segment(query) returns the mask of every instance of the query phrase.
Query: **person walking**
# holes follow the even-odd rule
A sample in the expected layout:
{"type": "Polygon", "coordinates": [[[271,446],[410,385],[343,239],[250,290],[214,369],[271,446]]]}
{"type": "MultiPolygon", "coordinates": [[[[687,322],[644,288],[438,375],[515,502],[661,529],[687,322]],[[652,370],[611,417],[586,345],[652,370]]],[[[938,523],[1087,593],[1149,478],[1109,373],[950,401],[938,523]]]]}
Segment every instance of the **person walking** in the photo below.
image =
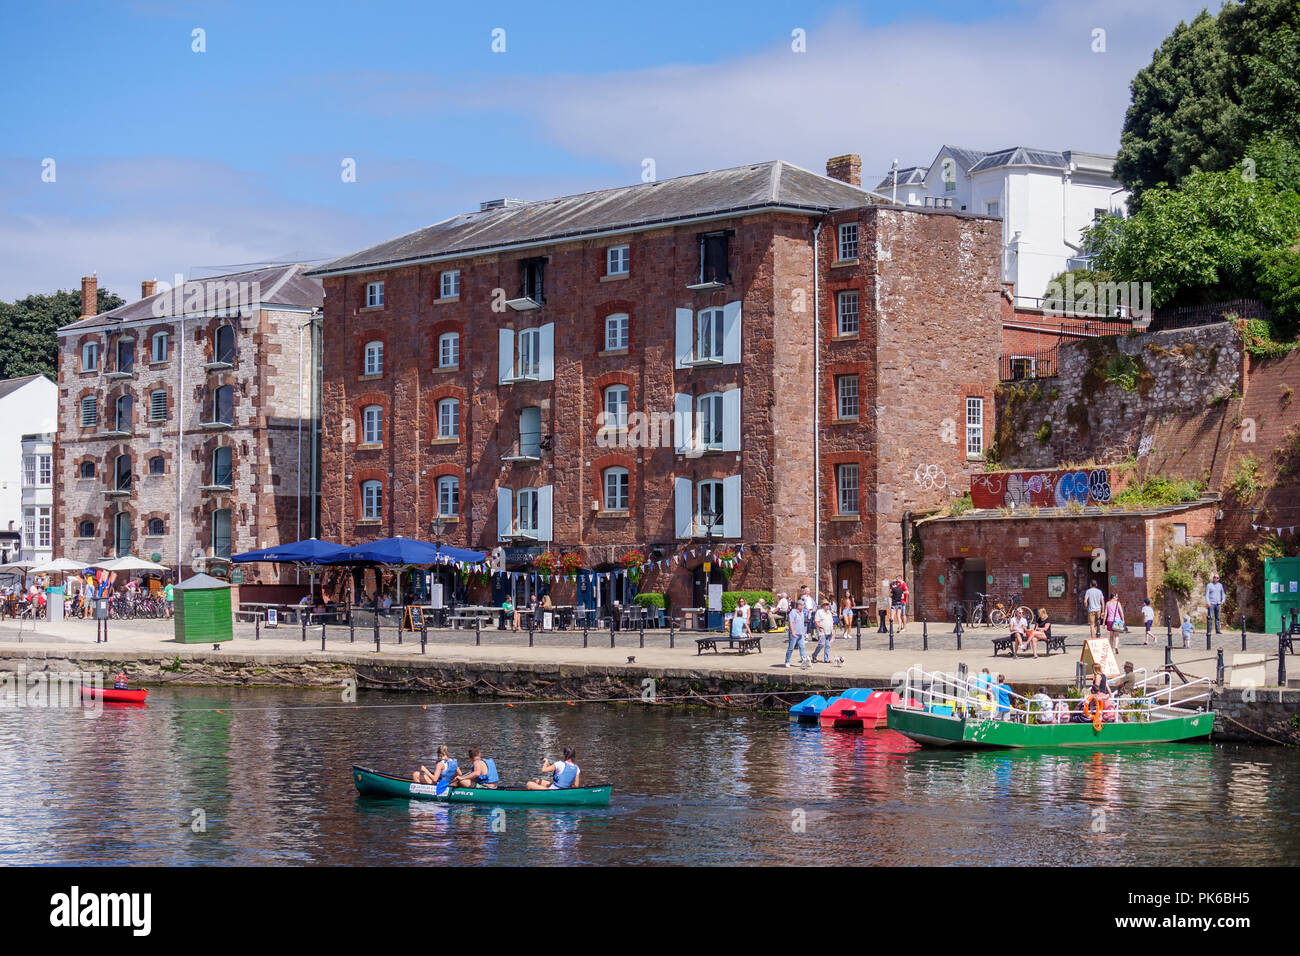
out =
{"type": "Polygon", "coordinates": [[[904,611],[902,581],[897,579],[890,583],[890,607],[891,621],[895,630],[901,630],[902,618],[904,611]]]}
{"type": "Polygon", "coordinates": [[[1087,612],[1090,635],[1093,640],[1099,636],[1103,605],[1105,601],[1105,597],[1102,591],[1093,583],[1086,592],[1084,596],[1085,607],[1087,612]]]}
{"type": "Polygon", "coordinates": [[[1117,593],[1113,592],[1105,607],[1105,613],[1104,617],[1111,645],[1113,650],[1118,650],[1118,633],[1125,629],[1123,608],[1117,593]]]}
{"type": "Polygon", "coordinates": [[[1207,630],[1212,618],[1215,634],[1221,634],[1221,609],[1225,599],[1225,591],[1218,574],[1214,573],[1206,589],[1207,621],[1207,630]]]}
{"type": "Polygon", "coordinates": [[[840,603],[839,618],[842,629],[842,638],[847,639],[852,626],[854,611],[854,603],[850,594],[846,590],[840,603]]]}
{"type": "Polygon", "coordinates": [[[1142,611],[1144,626],[1144,639],[1143,644],[1147,645],[1150,643],[1155,616],[1154,608],[1152,607],[1150,598],[1145,598],[1142,611]]]}
{"type": "Polygon", "coordinates": [[[829,600],[823,600],[820,608],[815,615],[814,620],[818,642],[813,651],[811,658],[811,663],[816,663],[818,651],[825,649],[824,661],[831,664],[831,650],[834,633],[834,618],[829,600]]]}
{"type": "Polygon", "coordinates": [[[806,670],[810,665],[806,650],[806,638],[808,626],[808,617],[802,602],[797,602],[787,613],[788,645],[784,665],[785,669],[791,667],[790,659],[796,647],[799,652],[801,666],[806,670]]]}

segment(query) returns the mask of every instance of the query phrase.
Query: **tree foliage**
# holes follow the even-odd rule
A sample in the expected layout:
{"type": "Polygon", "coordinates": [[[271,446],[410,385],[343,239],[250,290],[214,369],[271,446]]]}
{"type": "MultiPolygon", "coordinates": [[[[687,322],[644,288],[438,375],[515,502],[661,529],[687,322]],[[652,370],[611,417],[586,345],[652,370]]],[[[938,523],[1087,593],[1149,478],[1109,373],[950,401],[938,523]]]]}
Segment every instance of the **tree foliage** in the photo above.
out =
{"type": "MultiPolygon", "coordinates": [[[[78,320],[82,316],[80,291],[60,291],[50,295],[31,295],[11,303],[0,302],[0,378],[6,379],[41,373],[57,382],[58,328],[78,320]]],[[[125,300],[100,288],[97,299],[97,311],[101,313],[122,305],[125,300]]]]}
{"type": "Polygon", "coordinates": [[[1180,188],[1159,186],[1148,191],[1141,210],[1126,221],[1109,216],[1086,231],[1085,244],[1095,254],[1094,264],[1124,282],[1151,282],[1154,306],[1257,295],[1270,298],[1260,281],[1266,262],[1279,282],[1286,282],[1288,259],[1273,261],[1274,250],[1289,249],[1300,235],[1300,193],[1279,189],[1268,179],[1248,181],[1234,172],[1195,172],[1185,178],[1180,188]]]}
{"type": "Polygon", "coordinates": [[[1277,138],[1300,149],[1300,5],[1294,0],[1248,0],[1239,4],[1226,4],[1216,17],[1204,11],[1189,23],[1180,23],[1155,52],[1150,64],[1139,71],[1131,83],[1132,101],[1125,119],[1115,174],[1134,193],[1130,208],[1141,209],[1147,191],[1161,183],[1175,185],[1195,171],[1224,171],[1238,167],[1247,154],[1247,144],[1277,138]]]}

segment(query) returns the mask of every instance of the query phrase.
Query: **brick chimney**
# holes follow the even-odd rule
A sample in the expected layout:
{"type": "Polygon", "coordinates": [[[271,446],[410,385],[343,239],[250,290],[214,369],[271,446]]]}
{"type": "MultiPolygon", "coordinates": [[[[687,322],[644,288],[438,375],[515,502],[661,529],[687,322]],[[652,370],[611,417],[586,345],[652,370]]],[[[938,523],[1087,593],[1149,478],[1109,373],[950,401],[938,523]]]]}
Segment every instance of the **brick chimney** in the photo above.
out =
{"type": "Polygon", "coordinates": [[[156,293],[157,280],[142,280],[141,289],[142,298],[146,298],[156,293]]]}
{"type": "Polygon", "coordinates": [[[826,164],[826,176],[847,183],[855,187],[861,187],[861,157],[857,154],[847,154],[829,158],[826,164]]]}
{"type": "Polygon", "coordinates": [[[82,318],[98,315],[97,302],[97,275],[93,274],[88,277],[82,276],[81,283],[82,318]]]}

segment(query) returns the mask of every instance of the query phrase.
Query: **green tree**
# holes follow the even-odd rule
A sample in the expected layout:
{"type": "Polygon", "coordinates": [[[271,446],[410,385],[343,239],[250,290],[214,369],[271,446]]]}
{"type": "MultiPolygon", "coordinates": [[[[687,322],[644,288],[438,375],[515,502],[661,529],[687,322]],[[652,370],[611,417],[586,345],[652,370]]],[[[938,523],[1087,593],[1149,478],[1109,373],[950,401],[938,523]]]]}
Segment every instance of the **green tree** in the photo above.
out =
{"type": "MultiPolygon", "coordinates": [[[[0,342],[4,343],[0,355],[0,380],[42,373],[57,382],[58,328],[76,321],[81,317],[80,291],[59,291],[51,295],[31,295],[11,303],[0,302],[0,342]]],[[[97,311],[101,313],[124,304],[125,300],[100,288],[97,298],[97,311]]]]}
{"type": "Polygon", "coordinates": [[[1204,11],[1189,23],[1180,23],[1154,53],[1151,63],[1138,72],[1131,83],[1132,103],[1127,111],[1115,171],[1117,177],[1134,193],[1130,208],[1141,209],[1146,192],[1161,183],[1176,185],[1194,171],[1225,171],[1239,166],[1248,143],[1275,135],[1300,148],[1300,5],[1294,0],[1248,0],[1239,4],[1226,4],[1217,16],[1204,11]]]}
{"type": "MultiPolygon", "coordinates": [[[[1154,306],[1267,294],[1260,284],[1261,262],[1273,250],[1290,248],[1300,234],[1300,193],[1279,189],[1268,179],[1247,180],[1235,172],[1198,172],[1187,175],[1179,189],[1159,186],[1148,191],[1141,210],[1127,220],[1107,216],[1086,231],[1085,244],[1095,254],[1094,265],[1124,282],[1151,282],[1154,306]]],[[[1273,263],[1278,281],[1285,280],[1285,263],[1273,263]]]]}

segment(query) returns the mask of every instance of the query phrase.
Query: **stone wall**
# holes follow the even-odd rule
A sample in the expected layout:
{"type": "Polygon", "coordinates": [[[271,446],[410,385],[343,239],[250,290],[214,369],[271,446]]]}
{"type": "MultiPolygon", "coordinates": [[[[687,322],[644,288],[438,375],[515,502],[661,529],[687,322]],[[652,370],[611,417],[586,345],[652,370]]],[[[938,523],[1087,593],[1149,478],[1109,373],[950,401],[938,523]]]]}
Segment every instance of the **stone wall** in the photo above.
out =
{"type": "MultiPolygon", "coordinates": [[[[1000,385],[997,392],[997,450],[1004,468],[1049,468],[1067,462],[1116,462],[1139,453],[1143,438],[1152,434],[1156,423],[1196,410],[1212,409],[1220,419],[1230,398],[1242,393],[1243,359],[1241,336],[1229,322],[1191,329],[1095,338],[1061,346],[1056,377],[1000,385]],[[1117,381],[1127,375],[1126,385],[1117,381]]],[[[1203,453],[1199,462],[1207,468],[1211,459],[1203,453]]]]}

